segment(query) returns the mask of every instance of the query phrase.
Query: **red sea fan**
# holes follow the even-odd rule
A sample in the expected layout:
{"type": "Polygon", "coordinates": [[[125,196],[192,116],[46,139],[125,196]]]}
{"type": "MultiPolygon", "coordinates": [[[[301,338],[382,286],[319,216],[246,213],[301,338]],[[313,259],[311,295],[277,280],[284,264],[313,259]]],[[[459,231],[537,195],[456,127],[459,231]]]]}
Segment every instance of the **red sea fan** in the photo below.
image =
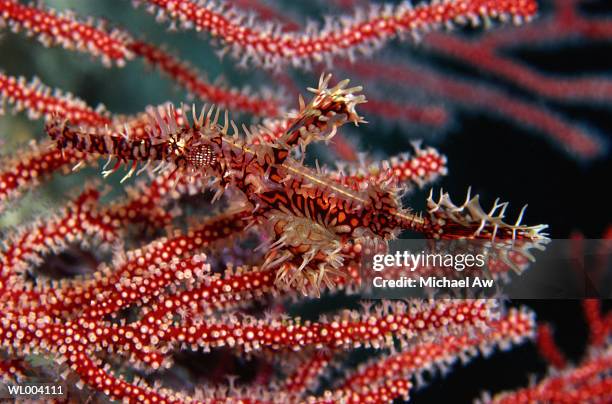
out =
{"type": "MultiPolygon", "coordinates": [[[[528,266],[529,250],[546,242],[545,225],[522,225],[524,208],[513,223],[505,220],[508,204],[497,201],[485,211],[476,195],[457,205],[445,191],[422,202],[424,212],[411,208],[403,196],[447,174],[447,158],[433,148],[414,143],[413,153],[401,153],[384,160],[370,155],[329,168],[310,163],[313,147],[334,144],[339,155],[358,155],[340,136],[347,126],[367,125],[361,108],[367,106],[368,90],[323,74],[309,99],[299,97],[295,105],[278,94],[249,92],[208,80],[194,67],[135,33],[109,23],[14,0],[0,0],[0,26],[36,37],[45,45],[90,54],[108,66],[122,67],[140,58],[208,105],[169,102],[144,108],[139,114],[117,114],[34,80],[0,73],[0,96],[4,105],[27,113],[32,120],[44,119],[40,126],[48,137],[5,159],[0,167],[0,208],[12,213],[23,194],[54,178],[60,170],[68,173],[103,160],[105,179],[125,167],[120,183],[139,177],[119,198],[101,186],[102,180],[86,175],[78,192],[34,221],[22,221],[4,231],[0,260],[0,374],[8,387],[42,381],[63,387],[62,396],[41,395],[59,401],[122,400],[128,402],[339,402],[387,402],[407,398],[426,372],[538,339],[545,357],[564,372],[526,389],[483,398],[508,402],[565,399],[553,387],[565,383],[568,396],[602,403],[610,399],[608,340],[611,321],[593,301],[586,304],[593,346],[605,355],[598,360],[592,353],[573,371],[552,343],[550,328],[537,328],[533,310],[506,306],[500,298],[380,300],[374,303],[359,295],[368,285],[362,270],[372,252],[386,252],[390,242],[405,232],[438,241],[480,241],[478,252],[488,254],[491,273],[505,273],[528,266]],[[332,314],[307,319],[293,313],[290,302],[316,302],[333,296],[363,303],[361,308],[325,308],[332,314]],[[45,274],[51,258],[75,252],[81,273],[54,268],[58,281],[45,274]],[[368,361],[353,369],[338,365],[364,347],[375,351],[368,361]],[[261,119],[239,126],[235,118],[241,112],[261,119]],[[205,369],[184,374],[201,360],[205,369]],[[241,376],[238,384],[230,377],[234,372],[241,376]]],[[[260,23],[236,8],[210,1],[140,1],[141,5],[175,27],[203,31],[212,36],[221,54],[230,54],[246,67],[272,69],[282,76],[288,66],[319,68],[321,63],[349,70],[345,61],[364,60],[390,41],[472,22],[528,23],[536,16],[537,4],[532,0],[446,0],[427,3],[374,6],[302,31],[297,24],[269,25],[260,23]]],[[[406,107],[374,102],[374,109],[403,114],[406,107]]]]}

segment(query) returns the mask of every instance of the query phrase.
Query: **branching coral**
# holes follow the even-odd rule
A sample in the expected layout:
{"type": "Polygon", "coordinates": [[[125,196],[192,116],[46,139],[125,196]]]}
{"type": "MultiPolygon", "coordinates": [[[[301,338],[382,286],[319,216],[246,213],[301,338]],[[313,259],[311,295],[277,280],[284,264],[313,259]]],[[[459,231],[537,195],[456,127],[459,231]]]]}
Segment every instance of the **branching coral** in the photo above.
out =
{"type": "MultiPolygon", "coordinates": [[[[463,204],[454,204],[448,193],[430,194],[423,213],[410,209],[404,196],[447,175],[446,157],[433,148],[414,143],[414,153],[402,153],[384,160],[368,156],[330,168],[308,163],[313,147],[332,143],[347,126],[367,124],[360,114],[368,92],[323,74],[310,99],[299,98],[295,108],[279,95],[248,92],[210,83],[195,68],[159,47],[118,27],[36,5],[0,0],[0,19],[11,29],[38,36],[42,43],[93,55],[105,64],[120,67],[139,56],[209,105],[165,103],[144,108],[140,114],[122,115],[88,104],[72,95],[23,78],[0,74],[0,98],[17,112],[26,111],[33,121],[44,117],[47,140],[35,142],[30,149],[5,160],[0,169],[0,207],[12,210],[21,195],[63,171],[70,172],[105,159],[103,174],[106,179],[125,167],[120,183],[136,180],[123,196],[109,201],[98,180],[88,181],[78,195],[34,221],[6,231],[0,256],[0,374],[5,382],[15,383],[48,377],[48,372],[68,385],[68,399],[86,401],[84,394],[104,394],[108,399],[130,402],[215,402],[274,403],[297,402],[387,402],[408,397],[425,372],[534,340],[550,341],[550,332],[538,331],[533,312],[526,308],[508,308],[496,299],[437,299],[370,302],[357,294],[369,285],[361,269],[371,251],[387,251],[389,241],[406,232],[434,240],[479,240],[488,256],[488,268],[495,276],[527,267],[530,247],[546,241],[545,225],[522,225],[523,209],[514,223],[505,222],[506,203],[495,202],[487,212],[470,193],[463,204]],[[218,352],[259,362],[258,382],[207,385],[196,379],[176,384],[166,382],[180,366],[180,354],[218,352]],[[284,306],[292,299],[315,300],[323,295],[350,295],[363,305],[314,318],[291,317],[284,306]],[[45,273],[47,260],[75,250],[88,252],[94,257],[92,267],[76,276],[57,280],[45,273]],[[322,387],[321,375],[356,350],[365,348],[377,352],[369,361],[322,387]],[[234,119],[242,112],[265,118],[239,127],[234,119]]],[[[418,36],[448,25],[492,19],[520,23],[532,20],[538,6],[532,0],[462,0],[379,7],[296,33],[246,20],[240,12],[214,2],[184,1],[143,1],[147,9],[184,27],[208,32],[222,41],[222,51],[264,67],[305,66],[324,61],[333,66],[337,59],[353,59],[357,53],[369,54],[393,37],[418,36]]],[[[531,388],[489,399],[512,401],[511,395],[549,398],[549,387],[570,380],[573,394],[589,394],[589,398],[605,400],[610,378],[597,379],[610,368],[605,358],[588,357],[580,368],[531,388]]],[[[604,353],[611,323],[591,304],[592,340],[604,353]]]]}

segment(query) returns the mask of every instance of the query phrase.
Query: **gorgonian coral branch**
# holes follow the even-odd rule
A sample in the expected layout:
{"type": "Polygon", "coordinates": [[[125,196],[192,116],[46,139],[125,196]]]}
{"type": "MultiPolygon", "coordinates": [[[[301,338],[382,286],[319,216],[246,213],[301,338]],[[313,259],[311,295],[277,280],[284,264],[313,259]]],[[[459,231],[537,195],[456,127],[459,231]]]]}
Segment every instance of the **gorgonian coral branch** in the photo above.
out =
{"type": "Polygon", "coordinates": [[[413,6],[408,3],[397,6],[375,6],[367,11],[360,10],[352,17],[329,19],[325,26],[300,32],[283,32],[274,26],[263,28],[254,23],[249,23],[240,12],[215,2],[202,2],[187,0],[141,0],[161,18],[168,17],[184,28],[207,32],[223,41],[225,45],[223,53],[228,52],[245,62],[251,60],[266,67],[276,67],[288,63],[298,66],[309,65],[313,62],[330,61],[335,56],[354,58],[356,52],[370,53],[390,39],[408,34],[415,36],[448,24],[471,22],[475,24],[482,18],[498,17],[503,20],[511,19],[516,23],[531,19],[537,11],[537,2],[530,0],[507,0],[503,1],[481,0],[449,0],[413,6]]]}
{"type": "Polygon", "coordinates": [[[67,150],[63,152],[53,147],[52,143],[48,141],[44,141],[39,144],[34,143],[30,145],[31,149],[22,151],[15,157],[11,157],[1,162],[0,171],[0,211],[4,210],[7,201],[17,197],[26,190],[34,188],[43,180],[60,170],[70,168],[82,162],[89,157],[77,151],[67,150]]]}
{"type": "MultiPolygon", "coordinates": [[[[524,310],[512,310],[500,319],[489,322],[486,330],[471,330],[467,332],[446,336],[435,342],[426,342],[414,344],[401,352],[372,360],[370,364],[363,366],[355,373],[349,376],[340,387],[335,390],[333,396],[341,395],[369,397],[374,392],[392,382],[399,383],[400,381],[411,384],[409,380],[414,377],[419,383],[422,373],[439,367],[445,369],[454,362],[460,360],[464,363],[480,351],[484,355],[489,355],[494,348],[507,349],[513,345],[519,344],[532,337],[534,333],[534,325],[533,314],[524,310]]],[[[386,391],[385,397],[374,396],[373,402],[389,402],[403,396],[406,400],[405,393],[401,390],[386,391]]]]}
{"type": "Polygon", "coordinates": [[[501,393],[493,397],[490,402],[498,404],[541,402],[567,403],[586,402],[606,403],[612,399],[612,379],[609,374],[612,367],[612,354],[609,349],[598,356],[590,358],[575,368],[566,370],[557,375],[552,375],[534,386],[518,390],[514,392],[501,393]]]}
{"type": "Polygon", "coordinates": [[[422,125],[434,128],[438,128],[443,127],[449,123],[450,119],[449,115],[445,108],[441,105],[420,105],[406,101],[399,103],[380,99],[378,100],[370,98],[367,104],[364,105],[363,110],[369,114],[380,118],[384,121],[400,122],[415,125],[422,125]]]}
{"type": "MultiPolygon", "coordinates": [[[[208,81],[203,74],[163,49],[143,40],[133,40],[125,30],[116,29],[108,30],[105,23],[96,22],[91,18],[81,22],[73,12],[59,12],[50,8],[23,5],[15,0],[3,0],[0,4],[0,29],[2,25],[2,19],[6,20],[14,31],[24,30],[30,35],[38,35],[45,46],[62,46],[69,50],[77,50],[90,53],[96,56],[101,56],[105,65],[109,65],[113,62],[120,66],[124,65],[126,61],[138,56],[167,75],[194,95],[205,101],[210,101],[237,111],[243,111],[260,116],[277,116],[282,106],[279,100],[264,94],[250,94],[245,91],[213,84],[208,81]]],[[[40,99],[38,105],[25,103],[22,108],[28,108],[30,113],[36,115],[39,108],[48,106],[51,100],[40,99]]],[[[49,92],[42,85],[37,92],[45,95],[49,92]]],[[[2,94],[3,76],[0,74],[0,94],[2,94]]],[[[36,89],[39,82],[35,81],[30,87],[36,89]]],[[[85,122],[91,125],[95,122],[85,122]]],[[[11,98],[10,92],[7,97],[11,98]]]]}
{"type": "MultiPolygon", "coordinates": [[[[68,119],[76,125],[103,126],[112,124],[112,120],[109,114],[102,105],[94,109],[78,98],[69,93],[65,94],[56,89],[51,89],[36,78],[29,83],[22,77],[17,78],[0,73],[0,113],[8,103],[16,112],[26,110],[30,119],[49,118],[55,116],[68,119]]],[[[25,190],[34,188],[39,182],[54,173],[83,163],[92,158],[74,150],[53,150],[48,142],[42,142],[38,144],[34,143],[29,151],[23,151],[16,156],[5,159],[0,166],[0,211],[4,208],[5,201],[16,197],[25,190]]]]}
{"type": "Polygon", "coordinates": [[[503,55],[504,47],[531,46],[553,42],[580,39],[608,42],[612,39],[612,25],[608,19],[595,16],[586,16],[579,11],[580,3],[571,0],[554,2],[552,15],[541,18],[539,22],[516,31],[509,35],[509,31],[489,32],[476,40],[439,34],[430,35],[427,39],[427,45],[436,52],[459,60],[463,63],[470,64],[477,68],[494,74],[521,87],[543,96],[563,101],[611,102],[612,98],[612,82],[609,78],[587,75],[580,77],[566,77],[562,75],[551,76],[544,74],[522,63],[517,62],[503,55]]]}
{"type": "Polygon", "coordinates": [[[209,246],[212,242],[229,236],[243,229],[242,212],[237,212],[233,215],[222,216],[206,221],[186,234],[177,234],[174,238],[157,240],[139,249],[129,251],[124,258],[110,267],[101,267],[96,276],[78,281],[66,281],[42,295],[39,301],[44,302],[46,311],[55,315],[69,314],[79,311],[84,312],[85,317],[98,318],[122,308],[158,295],[160,291],[156,288],[188,280],[187,265],[194,275],[199,268],[203,267],[204,263],[199,264],[193,257],[197,250],[209,246]],[[184,273],[179,274],[177,268],[182,268],[184,273]],[[83,304],[88,304],[87,308],[83,310],[83,304]],[[109,284],[114,287],[109,289],[109,284]]]}
{"type": "Polygon", "coordinates": [[[17,359],[7,360],[0,360],[0,380],[3,380],[5,382],[13,382],[21,379],[25,377],[24,367],[22,361],[17,359]]]}
{"type": "Polygon", "coordinates": [[[588,323],[590,332],[589,339],[591,344],[596,347],[599,347],[605,344],[606,340],[611,333],[612,329],[609,324],[606,324],[601,308],[601,301],[596,299],[585,299],[583,302],[583,308],[586,319],[588,323]]]}
{"type": "Polygon", "coordinates": [[[80,379],[76,384],[81,389],[85,384],[95,390],[103,392],[109,397],[117,399],[125,399],[131,402],[142,402],[147,399],[170,402],[179,402],[185,400],[183,396],[163,388],[155,389],[143,383],[131,384],[105,370],[98,359],[93,357],[93,352],[97,349],[95,344],[101,338],[94,325],[83,321],[59,323],[48,317],[15,316],[5,312],[0,319],[0,343],[4,346],[11,346],[17,352],[23,352],[45,353],[54,355],[58,364],[67,368],[64,372],[66,376],[72,371],[77,374],[80,379]]]}
{"type": "Polygon", "coordinates": [[[333,392],[328,391],[320,398],[313,398],[312,401],[319,403],[333,404],[338,402],[355,404],[364,402],[380,404],[392,402],[395,399],[400,398],[406,401],[409,400],[409,393],[413,384],[406,380],[395,378],[385,380],[376,386],[370,387],[361,391],[352,391],[349,389],[339,389],[333,392]]]}
{"type": "Polygon", "coordinates": [[[540,355],[556,369],[563,369],[567,364],[567,360],[555,342],[553,332],[549,324],[542,324],[538,327],[537,334],[537,344],[540,355]]]}
{"type": "Polygon", "coordinates": [[[398,187],[405,192],[416,186],[420,188],[437,180],[441,176],[447,174],[446,157],[431,147],[421,148],[419,143],[414,143],[415,154],[403,153],[373,164],[365,163],[359,166],[351,164],[341,164],[337,172],[330,173],[332,178],[356,190],[367,188],[369,184],[374,183],[382,184],[387,183],[398,187]]]}
{"type": "Polygon", "coordinates": [[[283,381],[281,388],[284,391],[298,395],[302,394],[319,378],[321,374],[326,368],[330,362],[332,354],[325,352],[315,351],[300,362],[297,366],[283,381]]]}
{"type": "Polygon", "coordinates": [[[125,45],[129,37],[127,33],[116,29],[108,30],[102,22],[94,23],[92,19],[86,22],[81,22],[77,20],[73,13],[69,12],[58,13],[54,10],[45,11],[32,6],[24,5],[15,0],[1,0],[0,5],[0,23],[6,20],[13,30],[18,31],[24,27],[32,35],[36,35],[41,42],[46,45],[58,45],[70,50],[77,50],[81,52],[86,52],[101,58],[104,63],[108,65],[112,63],[123,65],[127,59],[132,58],[132,53],[125,45]]]}
{"type": "Polygon", "coordinates": [[[368,364],[360,367],[357,372],[349,376],[342,385],[343,389],[360,390],[377,384],[388,378],[402,378],[409,379],[414,376],[418,377],[424,371],[437,366],[445,367],[459,360],[465,362],[479,352],[487,356],[496,348],[507,349],[513,345],[518,344],[534,336],[535,332],[534,315],[526,310],[520,310],[512,309],[501,318],[488,323],[486,330],[473,330],[469,333],[446,336],[435,342],[426,342],[409,346],[404,351],[373,360],[368,364]]]}
{"type": "Polygon", "coordinates": [[[40,263],[45,255],[53,251],[59,251],[71,242],[80,242],[86,244],[97,240],[97,244],[108,245],[118,238],[118,234],[109,222],[105,223],[93,208],[99,197],[99,192],[93,189],[89,189],[84,192],[65,208],[60,214],[47,220],[41,220],[34,224],[15,232],[13,236],[4,242],[5,246],[0,257],[0,293],[4,293],[19,290],[14,296],[15,300],[26,296],[25,292],[21,297],[22,288],[14,286],[23,284],[23,274],[31,265],[40,263]]]}
{"type": "Polygon", "coordinates": [[[245,111],[260,116],[274,117],[280,115],[282,104],[272,96],[262,96],[248,94],[244,91],[231,88],[226,88],[209,83],[202,74],[188,64],[180,60],[163,49],[142,41],[135,41],[129,44],[129,48],[137,55],[142,57],[149,63],[159,69],[199,99],[209,101],[234,111],[245,111]]]}
{"type": "Polygon", "coordinates": [[[184,325],[168,327],[159,338],[163,340],[181,342],[193,347],[241,346],[247,350],[256,350],[268,347],[275,349],[301,349],[311,346],[318,347],[343,348],[366,346],[380,347],[393,345],[395,337],[408,342],[416,338],[426,338],[456,329],[461,330],[467,328],[485,328],[487,323],[494,315],[495,302],[490,300],[448,301],[438,301],[399,303],[375,307],[371,313],[364,313],[348,311],[327,321],[314,322],[274,321],[270,322],[253,319],[201,323],[187,321],[184,325]]]}
{"type": "MultiPolygon", "coordinates": [[[[585,299],[583,303],[584,313],[589,326],[590,336],[589,344],[585,358],[577,365],[569,364],[552,338],[550,326],[546,324],[539,327],[538,332],[538,347],[544,357],[553,366],[549,375],[539,382],[528,387],[499,393],[492,396],[488,393],[483,395],[484,403],[520,403],[543,402],[566,403],[580,402],[607,403],[612,399],[612,379],[610,375],[612,367],[612,354],[610,343],[611,330],[609,321],[604,320],[600,301],[593,299],[585,299]]],[[[608,313],[608,319],[612,317],[608,313]]]]}
{"type": "MultiPolygon", "coordinates": [[[[40,219],[32,224],[16,229],[12,237],[6,239],[0,255],[0,265],[2,293],[8,292],[6,304],[10,304],[23,309],[40,311],[39,303],[46,304],[44,310],[55,315],[71,308],[78,307],[101,291],[88,289],[88,281],[83,279],[57,284],[51,287],[40,281],[36,289],[32,289],[25,280],[25,269],[43,262],[46,256],[61,252],[76,244],[88,250],[94,246],[108,251],[115,246],[129,225],[143,224],[151,226],[168,224],[173,217],[173,212],[167,212],[164,208],[169,199],[168,195],[172,182],[165,176],[159,176],[147,187],[140,186],[128,190],[128,199],[102,207],[98,203],[100,193],[93,189],[88,189],[68,204],[64,210],[50,217],[40,219]],[[18,289],[17,293],[10,292],[18,289]]],[[[98,286],[115,282],[98,276],[96,280],[98,286]]],[[[176,250],[175,244],[171,243],[170,249],[176,250]]]]}
{"type": "Polygon", "coordinates": [[[17,78],[0,73],[0,102],[12,105],[15,110],[20,111],[26,110],[30,119],[49,118],[53,115],[61,116],[77,125],[87,125],[96,126],[110,124],[111,120],[107,111],[101,105],[95,109],[88,106],[85,102],[69,93],[63,93],[57,89],[53,89],[43,84],[39,79],[35,79],[28,83],[24,77],[17,78]]]}
{"type": "Polygon", "coordinates": [[[385,82],[393,86],[401,85],[409,91],[414,91],[415,87],[423,89],[437,98],[459,105],[480,108],[491,113],[519,123],[521,125],[537,131],[547,136],[568,152],[582,158],[593,158],[602,153],[602,141],[580,125],[573,121],[538,104],[513,97],[499,89],[470,80],[456,78],[446,73],[436,71],[416,64],[403,61],[393,61],[393,63],[381,63],[370,60],[362,63],[350,65],[344,62],[343,68],[350,72],[365,78],[367,77],[385,82]]]}

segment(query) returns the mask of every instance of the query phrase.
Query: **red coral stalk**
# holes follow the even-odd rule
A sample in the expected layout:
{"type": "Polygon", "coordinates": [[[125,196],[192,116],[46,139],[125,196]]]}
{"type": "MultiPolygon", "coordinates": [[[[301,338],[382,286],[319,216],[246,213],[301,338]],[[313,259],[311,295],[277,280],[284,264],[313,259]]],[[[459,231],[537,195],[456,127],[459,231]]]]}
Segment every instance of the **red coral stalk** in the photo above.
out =
{"type": "Polygon", "coordinates": [[[420,4],[414,7],[408,4],[398,6],[374,7],[368,12],[361,11],[351,18],[338,18],[334,21],[346,21],[343,25],[331,22],[314,32],[276,32],[274,28],[263,30],[257,24],[245,24],[244,18],[238,11],[212,3],[200,3],[188,0],[148,0],[142,2],[152,7],[147,9],[156,10],[159,18],[168,17],[183,27],[203,31],[220,38],[227,45],[223,52],[229,52],[244,62],[250,60],[267,67],[277,67],[282,64],[305,65],[315,62],[330,61],[336,55],[353,58],[356,51],[368,53],[390,39],[401,35],[410,34],[416,36],[445,24],[470,21],[475,24],[482,18],[498,17],[504,20],[512,18],[516,24],[534,17],[537,10],[537,2],[530,0],[507,0],[502,2],[487,0],[472,0],[446,1],[430,4],[420,4]]]}
{"type": "MultiPolygon", "coordinates": [[[[210,101],[237,111],[242,111],[257,115],[274,117],[280,114],[282,107],[278,100],[264,94],[260,96],[248,94],[244,91],[212,84],[197,70],[164,50],[142,40],[135,41],[123,30],[113,29],[110,33],[102,23],[95,23],[91,18],[86,22],[79,21],[73,12],[58,12],[54,9],[22,5],[14,0],[3,0],[0,4],[0,17],[8,21],[10,26],[16,31],[23,29],[32,34],[37,34],[45,46],[61,46],[70,50],[75,49],[101,56],[105,66],[114,62],[121,66],[136,55],[158,68],[194,95],[203,100],[210,101]]],[[[91,115],[94,111],[69,111],[76,108],[87,108],[82,102],[69,95],[65,97],[56,91],[53,98],[49,96],[51,91],[36,80],[26,87],[21,78],[19,84],[23,89],[13,87],[15,79],[0,74],[0,93],[17,105],[18,110],[27,109],[31,117],[37,118],[40,114],[57,113],[69,119],[74,123],[81,122],[81,114],[84,123],[94,126],[110,122],[106,121],[100,122],[91,115]]]]}
{"type": "Polygon", "coordinates": [[[526,310],[520,310],[512,309],[500,319],[490,322],[486,330],[447,336],[436,342],[424,342],[410,346],[404,351],[372,360],[370,364],[363,366],[355,373],[346,378],[341,387],[345,390],[359,391],[378,384],[387,379],[394,378],[400,378],[409,379],[414,376],[418,377],[424,371],[435,367],[444,368],[459,360],[465,363],[480,351],[484,355],[490,355],[494,348],[506,349],[533,337],[535,333],[534,315],[526,310]]]}
{"type": "Polygon", "coordinates": [[[549,377],[532,387],[525,388],[511,393],[502,393],[494,397],[492,401],[497,404],[510,404],[540,402],[563,403],[590,402],[603,403],[612,401],[612,380],[609,376],[609,372],[612,367],[612,355],[609,351],[600,356],[587,359],[578,367],[564,371],[559,375],[549,377]]]}
{"type": "Polygon", "coordinates": [[[602,141],[580,125],[542,106],[507,95],[504,91],[469,80],[454,78],[447,74],[434,71],[430,69],[424,69],[420,66],[404,63],[383,64],[372,61],[352,65],[344,65],[350,71],[361,76],[386,81],[390,78],[394,78],[389,84],[395,86],[399,84],[412,91],[415,87],[422,88],[437,97],[461,105],[480,108],[535,130],[547,136],[568,152],[579,157],[589,159],[594,158],[603,152],[602,141]]]}
{"type": "Polygon", "coordinates": [[[0,18],[7,21],[14,31],[27,30],[29,35],[36,35],[41,42],[47,46],[54,46],[58,45],[70,50],[76,50],[100,57],[107,66],[113,63],[123,65],[125,61],[132,58],[132,53],[125,45],[129,37],[127,33],[116,29],[108,30],[102,22],[94,23],[90,20],[84,23],[77,20],[72,12],[58,13],[52,9],[47,12],[36,7],[23,5],[15,0],[1,0],[0,5],[0,18]]]}
{"type": "Polygon", "coordinates": [[[407,341],[420,337],[456,330],[485,328],[493,313],[494,303],[486,300],[456,301],[447,301],[399,303],[366,314],[348,311],[328,321],[314,322],[283,322],[276,320],[271,322],[249,319],[235,321],[201,324],[192,322],[167,329],[159,339],[184,343],[193,347],[241,346],[248,351],[265,347],[276,349],[290,349],[299,350],[309,346],[320,347],[341,348],[367,346],[379,347],[392,345],[394,337],[407,341]]]}
{"type": "Polygon", "coordinates": [[[89,158],[86,154],[71,150],[63,152],[53,147],[51,142],[45,141],[38,144],[34,143],[30,146],[31,150],[21,152],[15,157],[10,158],[2,162],[2,167],[0,170],[0,211],[5,209],[7,201],[16,198],[26,190],[36,187],[40,182],[56,172],[62,169],[66,170],[70,167],[74,166],[89,158]]]}
{"type": "Polygon", "coordinates": [[[0,101],[9,103],[18,111],[26,110],[31,119],[48,118],[57,115],[69,120],[75,124],[97,126],[110,124],[111,120],[103,106],[93,109],[81,100],[69,93],[65,94],[58,90],[54,90],[44,84],[36,78],[29,83],[22,77],[17,78],[0,73],[0,101]]]}
{"type": "Polygon", "coordinates": [[[565,368],[567,364],[567,360],[559,348],[554,340],[552,328],[549,324],[543,324],[538,327],[537,338],[537,345],[541,356],[556,369],[561,369],[565,368]]]}
{"type": "Polygon", "coordinates": [[[211,84],[203,78],[202,74],[162,49],[142,41],[135,41],[129,44],[129,48],[137,55],[142,57],[151,64],[157,67],[175,81],[201,100],[206,100],[235,111],[244,111],[259,116],[274,117],[280,115],[282,107],[278,100],[271,97],[265,98],[247,94],[243,91],[232,89],[227,89],[211,84]]]}

